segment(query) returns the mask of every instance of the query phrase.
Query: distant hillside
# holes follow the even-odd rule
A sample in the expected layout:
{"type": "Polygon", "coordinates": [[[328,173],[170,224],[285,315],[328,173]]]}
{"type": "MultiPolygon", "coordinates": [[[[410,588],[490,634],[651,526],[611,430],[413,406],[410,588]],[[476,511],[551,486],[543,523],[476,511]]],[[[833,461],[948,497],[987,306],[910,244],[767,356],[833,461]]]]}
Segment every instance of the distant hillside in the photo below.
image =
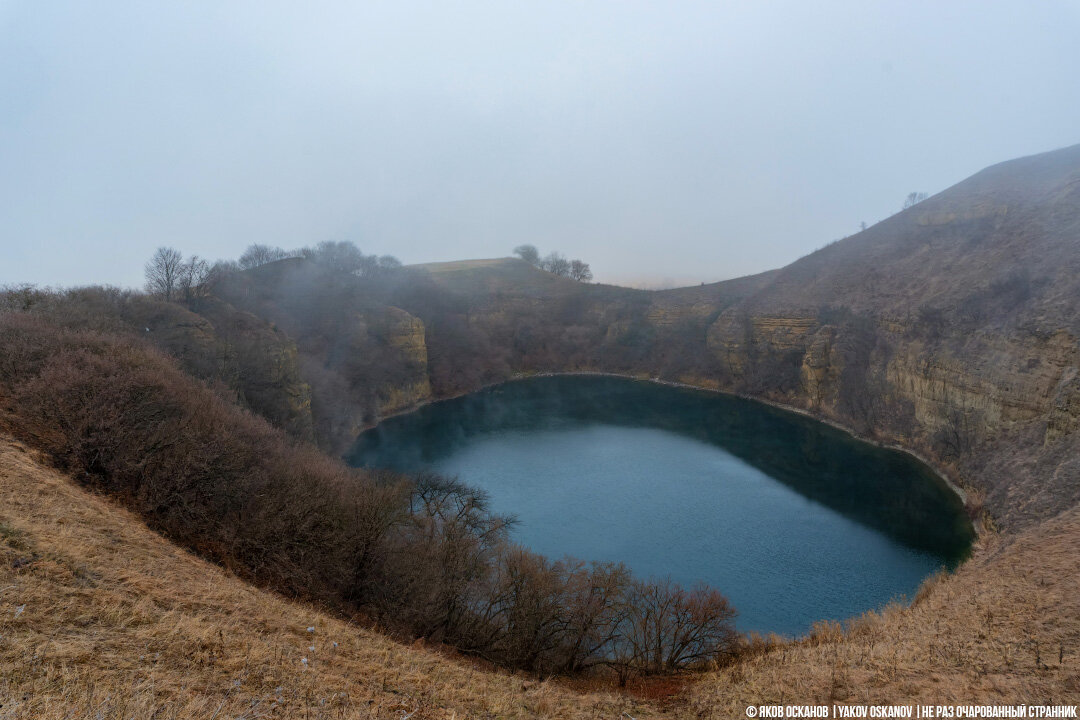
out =
{"type": "Polygon", "coordinates": [[[997,164],[858,234],[832,244],[781,269],[763,290],[743,305],[757,313],[798,308],[815,312],[827,305],[842,306],[854,312],[874,313],[910,323],[921,313],[936,311],[950,315],[950,320],[972,326],[1014,326],[1031,319],[1052,329],[1080,327],[1077,308],[1080,303],[1080,144],[1069,148],[997,164]]]}
{"type": "Polygon", "coordinates": [[[320,446],[341,452],[361,429],[386,415],[434,398],[451,396],[524,373],[600,369],[627,373],[672,376],[702,375],[701,362],[707,358],[706,329],[722,309],[762,287],[769,274],[675,291],[652,292],[599,284],[585,284],[544,272],[521,260],[509,258],[416,265],[383,277],[363,279],[343,275],[305,259],[289,258],[220,279],[213,287],[214,296],[243,312],[255,314],[287,334],[297,345],[302,375],[311,388],[313,421],[320,446]]]}
{"type": "Polygon", "coordinates": [[[725,386],[820,412],[868,434],[879,435],[924,452],[951,469],[1005,522],[1024,524],[1080,502],[1080,464],[1076,439],[1080,414],[1080,145],[993,166],[857,235],[824,248],[778,271],[767,285],[726,310],[707,331],[725,386]]]}
{"type": "Polygon", "coordinates": [[[573,280],[540,270],[521,259],[508,257],[504,258],[470,260],[420,264],[409,267],[431,274],[440,284],[454,291],[470,295],[493,294],[510,290],[537,296],[550,296],[575,293],[582,285],[573,280]]]}
{"type": "Polygon", "coordinates": [[[1080,464],[1075,460],[1080,411],[1080,146],[998,164],[856,235],[822,249],[779,270],[720,283],[660,291],[577,283],[511,258],[424,264],[369,279],[343,276],[302,258],[279,261],[219,280],[212,293],[229,307],[260,317],[297,344],[297,371],[310,388],[313,433],[321,447],[341,452],[360,430],[390,413],[527,373],[591,370],[661,378],[763,398],[821,415],[866,436],[917,450],[969,491],[974,514],[985,505],[1000,523],[1021,526],[1080,502],[1080,464]]]}

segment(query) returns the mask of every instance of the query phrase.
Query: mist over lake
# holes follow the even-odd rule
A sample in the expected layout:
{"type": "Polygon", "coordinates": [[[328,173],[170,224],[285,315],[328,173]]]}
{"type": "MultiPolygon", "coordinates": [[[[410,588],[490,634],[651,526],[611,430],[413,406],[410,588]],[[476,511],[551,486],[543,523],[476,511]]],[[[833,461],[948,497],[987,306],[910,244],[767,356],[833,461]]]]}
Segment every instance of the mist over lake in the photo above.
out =
{"type": "Polygon", "coordinates": [[[353,465],[413,471],[426,468],[454,476],[489,492],[493,509],[519,518],[511,537],[532,549],[556,558],[567,554],[587,560],[625,562],[639,577],[670,575],[685,585],[704,581],[724,591],[740,611],[739,630],[799,634],[821,619],[842,619],[914,593],[922,579],[942,566],[953,566],[968,549],[973,535],[958,498],[926,467],[907,455],[861,442],[832,427],[766,405],[720,394],[611,377],[559,376],[512,382],[391,418],[361,436],[347,457],[353,465]]]}

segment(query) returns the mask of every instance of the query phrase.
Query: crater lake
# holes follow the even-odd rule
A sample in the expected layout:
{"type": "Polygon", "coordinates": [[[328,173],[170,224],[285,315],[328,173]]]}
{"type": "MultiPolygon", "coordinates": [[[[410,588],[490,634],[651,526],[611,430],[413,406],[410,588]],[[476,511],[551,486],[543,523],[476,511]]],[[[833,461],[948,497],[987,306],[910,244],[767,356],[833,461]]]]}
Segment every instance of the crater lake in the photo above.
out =
{"type": "Polygon", "coordinates": [[[553,559],[568,555],[585,560],[624,562],[638,577],[669,576],[686,586],[702,581],[724,592],[739,611],[739,630],[800,635],[818,620],[841,620],[912,595],[923,579],[940,568],[955,566],[967,553],[975,535],[959,498],[932,470],[908,454],[861,441],[832,426],[769,405],[719,393],[610,376],[562,375],[513,381],[396,416],[361,434],[345,458],[354,466],[392,468],[406,473],[426,469],[455,477],[488,493],[493,511],[518,518],[510,538],[553,559]]]}

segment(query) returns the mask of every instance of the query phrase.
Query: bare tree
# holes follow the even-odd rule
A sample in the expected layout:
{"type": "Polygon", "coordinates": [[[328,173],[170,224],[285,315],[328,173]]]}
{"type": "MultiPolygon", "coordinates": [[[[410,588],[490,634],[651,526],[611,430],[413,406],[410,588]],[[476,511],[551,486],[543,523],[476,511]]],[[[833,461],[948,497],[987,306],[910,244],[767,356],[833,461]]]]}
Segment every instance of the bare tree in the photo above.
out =
{"type": "Polygon", "coordinates": [[[378,256],[377,266],[380,273],[390,273],[401,269],[403,266],[400,260],[394,256],[389,255],[378,256]]]}
{"type": "Polygon", "coordinates": [[[905,198],[902,209],[906,210],[924,200],[929,196],[924,192],[911,192],[905,198]]]}
{"type": "Polygon", "coordinates": [[[238,263],[241,268],[247,270],[272,262],[283,259],[290,256],[288,252],[278,247],[272,247],[260,244],[251,244],[240,257],[238,263]]]}
{"type": "Polygon", "coordinates": [[[714,660],[736,648],[738,636],[734,628],[735,611],[720,592],[701,584],[688,591],[669,579],[659,581],[634,582],[631,588],[624,633],[616,656],[644,672],[655,673],[669,672],[684,667],[714,660]]]}
{"type": "Polygon", "coordinates": [[[303,256],[329,269],[364,277],[371,277],[389,274],[401,269],[403,265],[396,257],[389,255],[378,256],[374,255],[365,255],[352,241],[323,241],[313,248],[306,248],[301,251],[303,256]]]}
{"type": "Polygon", "coordinates": [[[206,261],[193,254],[188,260],[181,264],[177,286],[185,301],[189,301],[203,292],[210,275],[210,264],[206,261]]]}
{"type": "Polygon", "coordinates": [[[304,256],[320,265],[350,273],[365,274],[365,263],[373,265],[378,261],[374,256],[368,257],[351,241],[323,241],[314,247],[303,251],[304,256]]]}
{"type": "Polygon", "coordinates": [[[571,278],[580,282],[588,282],[592,280],[593,276],[589,264],[577,259],[573,259],[570,264],[569,275],[571,278]]]}
{"type": "Polygon", "coordinates": [[[145,265],[146,291],[152,294],[163,296],[166,301],[171,301],[177,289],[184,264],[182,254],[177,249],[166,247],[160,247],[145,265]]]}
{"type": "Polygon", "coordinates": [[[564,277],[569,276],[571,267],[570,261],[560,253],[556,252],[552,252],[543,258],[538,266],[542,269],[555,275],[564,277]]]}
{"type": "Polygon", "coordinates": [[[631,580],[629,570],[621,564],[607,563],[595,563],[587,570],[581,562],[567,558],[559,562],[567,567],[568,575],[562,592],[563,626],[562,671],[574,673],[592,665],[610,662],[610,652],[616,642],[627,613],[625,600],[631,580]]]}
{"type": "Polygon", "coordinates": [[[539,266],[540,262],[539,250],[534,245],[528,244],[523,244],[514,248],[513,253],[518,256],[523,260],[535,266],[539,266]]]}

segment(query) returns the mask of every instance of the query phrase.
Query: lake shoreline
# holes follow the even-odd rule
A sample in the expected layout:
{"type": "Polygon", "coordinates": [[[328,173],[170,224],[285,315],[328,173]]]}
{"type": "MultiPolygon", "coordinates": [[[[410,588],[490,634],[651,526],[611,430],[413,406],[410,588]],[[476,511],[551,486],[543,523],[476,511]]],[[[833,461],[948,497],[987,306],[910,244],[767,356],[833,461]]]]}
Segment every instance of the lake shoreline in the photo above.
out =
{"type": "MultiPolygon", "coordinates": [[[[383,416],[376,422],[362,426],[356,436],[374,428],[390,418],[408,414],[421,408],[442,402],[457,399],[470,394],[508,383],[539,377],[588,376],[620,378],[712,393],[759,403],[784,411],[793,413],[827,425],[841,431],[855,439],[882,448],[898,451],[915,459],[925,466],[951,491],[959,498],[965,510],[970,510],[968,494],[944,469],[918,452],[904,446],[864,435],[836,420],[822,416],[806,409],[750,395],[642,374],[621,373],[604,371],[578,370],[574,371],[547,371],[528,373],[516,373],[510,377],[499,381],[483,384],[475,388],[448,396],[431,399],[416,403],[383,416]]],[[[982,536],[982,528],[968,514],[968,519],[977,540],[982,536]]]]}
{"type": "MultiPolygon", "coordinates": [[[[574,555],[592,560],[624,562],[642,577],[671,573],[683,584],[703,581],[725,589],[747,614],[744,629],[801,636],[815,619],[852,617],[900,595],[912,598],[920,582],[943,565],[954,570],[968,557],[974,532],[958,496],[921,460],[785,409],[726,393],[706,394],[694,385],[607,372],[525,373],[476,393],[463,393],[390,418],[357,442],[347,460],[356,467],[387,468],[406,473],[427,469],[489,492],[497,512],[518,515],[531,530],[514,540],[548,557],[574,555]],[[786,598],[792,586],[819,598],[820,610],[792,625],[758,597],[786,598]],[[886,587],[898,577],[906,578],[883,595],[831,608],[840,596],[860,597],[866,588],[886,587]],[[744,561],[713,548],[743,547],[740,557],[756,559],[733,574],[725,574],[744,561]],[[637,547],[643,538],[668,550],[659,565],[654,548],[637,547]],[[930,560],[911,576],[911,552],[930,560]],[[685,538],[694,552],[671,552],[685,538]],[[777,586],[772,568],[781,568],[784,581],[777,586]],[[806,535],[792,546],[792,528],[806,535]],[[867,529],[888,539],[862,537],[867,529]],[[780,621],[757,619],[775,612],[780,621]],[[608,513],[621,519],[609,527],[608,513]]],[[[813,605],[810,600],[784,599],[769,606],[800,608],[813,605]]]]}

